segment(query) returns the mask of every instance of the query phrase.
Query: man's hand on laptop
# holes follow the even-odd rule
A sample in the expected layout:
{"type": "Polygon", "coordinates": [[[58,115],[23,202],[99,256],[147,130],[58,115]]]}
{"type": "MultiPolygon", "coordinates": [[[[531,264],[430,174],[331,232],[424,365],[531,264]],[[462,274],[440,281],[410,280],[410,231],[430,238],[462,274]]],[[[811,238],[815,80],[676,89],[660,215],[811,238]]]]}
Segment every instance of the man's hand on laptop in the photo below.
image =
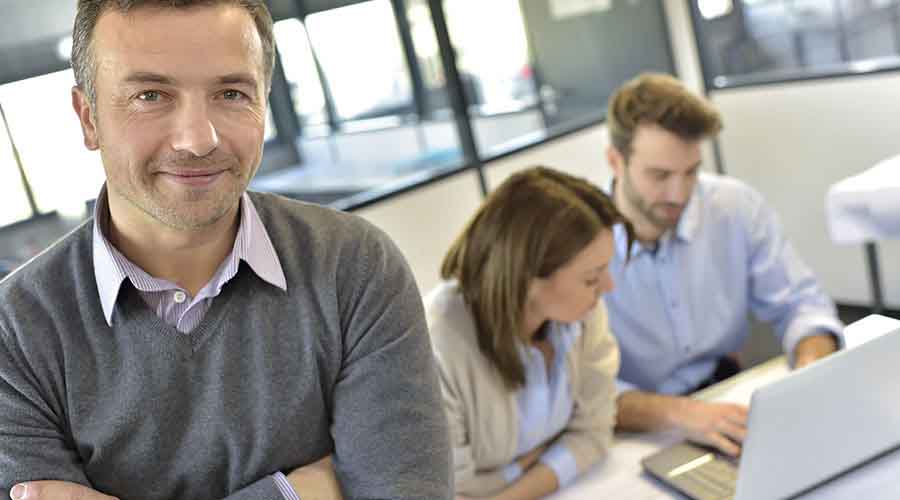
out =
{"type": "Polygon", "coordinates": [[[838,350],[838,342],[834,335],[830,333],[821,333],[823,334],[812,335],[801,339],[797,344],[794,351],[795,357],[795,368],[799,369],[838,350]]]}
{"type": "Polygon", "coordinates": [[[76,483],[63,481],[47,480],[42,481],[32,481],[15,485],[10,491],[10,498],[14,500],[117,500],[116,497],[109,496],[87,487],[76,483]]]}
{"type": "Polygon", "coordinates": [[[748,410],[746,406],[729,403],[713,403],[686,398],[678,398],[679,402],[674,415],[678,426],[685,431],[688,439],[695,442],[712,446],[726,454],[735,457],[739,455],[741,450],[741,445],[746,436],[748,410]]]}

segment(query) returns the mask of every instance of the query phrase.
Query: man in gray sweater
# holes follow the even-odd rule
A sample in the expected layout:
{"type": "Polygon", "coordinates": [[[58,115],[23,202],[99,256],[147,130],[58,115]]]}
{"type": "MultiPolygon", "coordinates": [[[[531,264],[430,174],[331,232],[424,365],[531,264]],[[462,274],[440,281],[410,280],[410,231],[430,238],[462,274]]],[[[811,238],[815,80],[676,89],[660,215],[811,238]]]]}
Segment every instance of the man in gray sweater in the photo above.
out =
{"type": "Polygon", "coordinates": [[[73,105],[82,123],[85,146],[101,153],[107,181],[96,203],[95,217],[0,283],[0,498],[26,499],[212,499],[451,498],[452,478],[446,425],[419,294],[406,263],[395,246],[382,232],[355,216],[245,190],[261,159],[268,92],[274,57],[271,18],[262,0],[79,0],[72,61],[78,85],[73,90],[73,105]]]}

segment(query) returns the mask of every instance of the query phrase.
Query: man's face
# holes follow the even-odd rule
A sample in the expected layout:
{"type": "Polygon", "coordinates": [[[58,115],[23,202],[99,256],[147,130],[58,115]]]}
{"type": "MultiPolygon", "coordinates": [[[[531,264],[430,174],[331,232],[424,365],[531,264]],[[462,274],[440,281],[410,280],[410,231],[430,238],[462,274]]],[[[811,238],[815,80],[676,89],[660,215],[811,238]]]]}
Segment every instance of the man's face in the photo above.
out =
{"type": "Polygon", "coordinates": [[[627,161],[615,148],[611,148],[610,162],[616,176],[616,189],[622,189],[623,198],[617,198],[627,204],[626,210],[662,231],[676,226],[690,198],[697,181],[701,158],[700,141],[687,141],[655,125],[642,125],[637,128],[632,144],[632,151],[627,161]]]}
{"type": "Polygon", "coordinates": [[[116,216],[164,225],[179,230],[202,228],[236,212],[239,200],[260,163],[264,134],[266,99],[261,42],[251,16],[239,7],[223,6],[176,9],[140,8],[123,15],[115,10],[104,13],[95,27],[93,49],[97,64],[95,83],[97,102],[93,113],[87,105],[86,97],[76,88],[72,100],[81,119],[88,149],[100,149],[106,175],[110,208],[116,216]]]}

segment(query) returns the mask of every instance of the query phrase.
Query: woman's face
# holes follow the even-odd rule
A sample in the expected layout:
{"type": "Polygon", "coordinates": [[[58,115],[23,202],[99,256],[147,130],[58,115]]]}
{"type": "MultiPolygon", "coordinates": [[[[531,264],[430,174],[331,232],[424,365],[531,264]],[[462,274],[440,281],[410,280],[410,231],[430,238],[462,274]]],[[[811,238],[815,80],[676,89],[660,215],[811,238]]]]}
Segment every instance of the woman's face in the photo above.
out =
{"type": "Polygon", "coordinates": [[[604,229],[586,246],[566,263],[546,278],[535,278],[530,285],[527,308],[550,321],[571,322],[581,320],[596,306],[600,296],[612,290],[613,282],[608,269],[608,265],[614,254],[614,248],[612,230],[604,229]]]}

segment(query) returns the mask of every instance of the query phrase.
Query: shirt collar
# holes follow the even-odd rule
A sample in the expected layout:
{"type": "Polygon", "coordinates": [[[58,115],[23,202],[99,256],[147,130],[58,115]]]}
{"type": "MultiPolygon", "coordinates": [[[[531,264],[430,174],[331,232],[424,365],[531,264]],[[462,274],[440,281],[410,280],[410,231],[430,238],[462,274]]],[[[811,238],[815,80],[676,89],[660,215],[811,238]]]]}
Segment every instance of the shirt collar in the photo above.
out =
{"type": "MultiPolygon", "coordinates": [[[[287,287],[285,276],[277,254],[265,228],[249,196],[245,192],[241,199],[241,219],[232,252],[236,258],[245,261],[256,275],[265,281],[285,291],[287,287]]],[[[94,208],[93,247],[94,273],[102,309],[107,322],[111,327],[113,313],[122,282],[129,277],[127,268],[113,256],[118,252],[107,237],[109,225],[109,215],[106,186],[104,185],[98,197],[94,208]]],[[[126,259],[119,254],[121,259],[126,259]]]]}

